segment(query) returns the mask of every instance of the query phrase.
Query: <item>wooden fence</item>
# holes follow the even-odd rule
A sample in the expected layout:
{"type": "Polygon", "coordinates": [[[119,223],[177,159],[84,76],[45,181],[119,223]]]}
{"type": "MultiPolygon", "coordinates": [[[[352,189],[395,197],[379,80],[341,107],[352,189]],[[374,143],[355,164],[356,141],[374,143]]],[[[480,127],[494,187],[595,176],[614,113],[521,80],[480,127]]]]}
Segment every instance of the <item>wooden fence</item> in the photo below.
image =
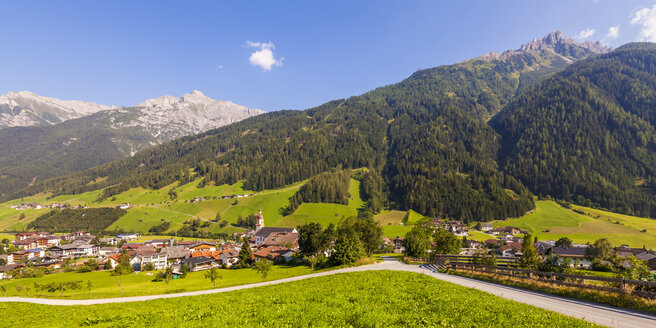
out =
{"type": "MultiPolygon", "coordinates": [[[[474,262],[474,257],[469,255],[457,255],[443,254],[439,254],[432,257],[421,258],[409,257],[404,257],[404,261],[409,263],[430,264],[452,265],[463,264],[470,264],[474,262]]],[[[497,266],[508,267],[517,267],[519,262],[518,258],[511,258],[497,257],[496,260],[497,266]]]]}
{"type": "Polygon", "coordinates": [[[577,275],[521,269],[514,267],[488,266],[469,263],[451,263],[451,269],[475,273],[484,273],[546,283],[552,285],[573,287],[591,290],[595,290],[625,294],[629,294],[652,299],[656,299],[656,282],[649,282],[645,281],[582,275],[577,275]]]}
{"type": "Polygon", "coordinates": [[[553,286],[563,286],[625,294],[629,294],[652,299],[656,299],[656,282],[651,282],[618,278],[613,278],[583,275],[576,275],[552,272],[537,271],[518,268],[518,258],[506,258],[500,257],[496,258],[497,266],[488,266],[480,264],[474,264],[473,256],[459,255],[444,255],[440,254],[433,257],[423,258],[404,257],[404,261],[409,263],[432,264],[442,268],[448,268],[468,272],[489,274],[533,281],[537,281],[549,284],[553,286]]]}

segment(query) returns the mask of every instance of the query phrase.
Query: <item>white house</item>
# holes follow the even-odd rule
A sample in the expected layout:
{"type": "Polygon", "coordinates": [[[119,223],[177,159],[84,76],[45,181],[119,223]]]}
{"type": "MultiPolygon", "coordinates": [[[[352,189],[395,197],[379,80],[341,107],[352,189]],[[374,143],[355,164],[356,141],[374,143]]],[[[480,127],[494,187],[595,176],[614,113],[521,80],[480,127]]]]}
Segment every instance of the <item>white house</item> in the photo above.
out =
{"type": "Polygon", "coordinates": [[[141,261],[140,266],[140,268],[143,268],[146,264],[151,263],[152,263],[155,270],[160,270],[166,267],[167,265],[167,255],[165,252],[164,254],[160,253],[156,253],[152,254],[148,254],[138,255],[136,256],[139,257],[141,261]]]}

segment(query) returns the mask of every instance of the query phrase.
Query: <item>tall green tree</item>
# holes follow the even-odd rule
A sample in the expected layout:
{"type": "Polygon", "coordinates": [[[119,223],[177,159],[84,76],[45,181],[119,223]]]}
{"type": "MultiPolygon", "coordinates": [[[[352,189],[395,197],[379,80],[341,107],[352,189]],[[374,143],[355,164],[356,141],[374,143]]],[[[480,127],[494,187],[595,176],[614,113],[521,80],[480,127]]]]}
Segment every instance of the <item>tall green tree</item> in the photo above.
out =
{"type": "Polygon", "coordinates": [[[272,263],[266,260],[262,260],[256,262],[253,267],[253,270],[257,271],[257,273],[261,276],[262,280],[265,280],[269,273],[271,269],[272,265],[272,263]]]}
{"type": "Polygon", "coordinates": [[[239,253],[239,260],[240,266],[244,267],[248,267],[252,264],[253,260],[252,251],[250,247],[250,243],[246,237],[244,237],[242,242],[241,249],[239,253]]]}
{"type": "Polygon", "coordinates": [[[593,244],[588,246],[585,251],[585,257],[590,260],[598,259],[603,260],[609,259],[613,253],[613,246],[608,239],[604,238],[596,239],[593,244]]]}
{"type": "Polygon", "coordinates": [[[213,285],[213,287],[216,287],[215,281],[218,279],[223,279],[223,277],[218,271],[216,268],[211,268],[210,270],[206,271],[205,276],[206,279],[210,279],[213,285]]]}
{"type": "Polygon", "coordinates": [[[433,247],[434,254],[459,254],[462,243],[457,236],[446,230],[440,227],[433,235],[433,240],[435,244],[434,249],[433,247]]]}
{"type": "Polygon", "coordinates": [[[431,243],[431,237],[427,229],[419,226],[414,226],[410,231],[406,233],[403,242],[406,252],[405,254],[410,257],[427,257],[428,253],[431,243]]]}
{"type": "Polygon", "coordinates": [[[533,244],[533,236],[529,233],[524,236],[522,244],[522,255],[520,258],[520,267],[527,269],[536,269],[540,261],[537,250],[533,244]]]}
{"type": "Polygon", "coordinates": [[[374,221],[373,217],[368,218],[360,219],[359,218],[354,227],[357,231],[360,239],[364,250],[367,255],[371,255],[372,252],[379,248],[382,244],[383,231],[381,227],[374,221]]]}
{"type": "Polygon", "coordinates": [[[356,230],[351,226],[344,227],[340,227],[338,236],[335,243],[333,252],[330,257],[331,262],[336,265],[350,264],[361,258],[364,252],[360,239],[356,230]]]}

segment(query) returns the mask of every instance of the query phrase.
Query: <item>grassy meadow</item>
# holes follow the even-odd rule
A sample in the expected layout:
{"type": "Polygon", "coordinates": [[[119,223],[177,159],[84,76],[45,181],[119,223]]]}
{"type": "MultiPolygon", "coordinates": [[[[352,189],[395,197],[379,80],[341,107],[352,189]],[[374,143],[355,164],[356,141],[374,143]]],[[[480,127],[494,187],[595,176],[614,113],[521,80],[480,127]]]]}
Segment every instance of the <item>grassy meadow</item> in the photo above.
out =
{"type": "Polygon", "coordinates": [[[593,327],[593,324],[549,311],[503,299],[486,293],[437,280],[417,273],[383,271],[340,274],[275,285],[218,294],[156,300],[135,303],[125,303],[84,306],[53,306],[18,303],[0,303],[1,313],[22,313],[3,317],[3,324],[7,326],[20,326],[27,322],[34,326],[60,327],[81,326],[114,327],[124,326],[145,327],[191,327],[204,326],[211,327],[242,326],[283,327],[337,326],[341,327],[426,326],[457,327],[486,327],[497,323],[510,327],[593,327]]]}
{"type": "Polygon", "coordinates": [[[566,208],[552,201],[536,201],[536,209],[530,213],[520,218],[495,222],[493,226],[516,226],[535,234],[540,240],[557,239],[563,237],[568,237],[577,243],[588,243],[600,238],[606,238],[615,245],[627,244],[632,247],[639,247],[656,248],[656,220],[642,218],[572,205],[572,209],[566,208]],[[581,211],[586,214],[577,213],[573,210],[581,211]]]}
{"type": "MultiPolygon", "coordinates": [[[[145,272],[134,273],[122,276],[111,276],[109,271],[97,271],[82,273],[72,272],[56,273],[37,278],[25,278],[0,281],[0,286],[6,287],[6,296],[28,296],[26,291],[17,292],[16,286],[28,287],[33,288],[29,292],[30,297],[48,297],[68,299],[107,298],[163,294],[167,292],[167,285],[163,282],[153,282],[155,271],[150,276],[145,272]],[[60,298],[59,291],[53,294],[37,295],[33,287],[35,282],[41,284],[53,282],[78,281],[82,281],[83,290],[74,291],[64,291],[60,298]],[[86,282],[90,280],[93,286],[90,294],[86,289],[86,282]],[[123,292],[118,284],[122,285],[123,292]]],[[[216,281],[216,288],[233,286],[261,282],[261,277],[253,269],[222,269],[218,271],[224,278],[216,281]]],[[[214,288],[210,281],[204,277],[205,272],[190,272],[185,279],[174,279],[169,283],[168,292],[181,292],[203,290],[214,288]]],[[[313,273],[308,266],[295,266],[275,265],[271,270],[266,280],[274,280],[313,273]]]]}

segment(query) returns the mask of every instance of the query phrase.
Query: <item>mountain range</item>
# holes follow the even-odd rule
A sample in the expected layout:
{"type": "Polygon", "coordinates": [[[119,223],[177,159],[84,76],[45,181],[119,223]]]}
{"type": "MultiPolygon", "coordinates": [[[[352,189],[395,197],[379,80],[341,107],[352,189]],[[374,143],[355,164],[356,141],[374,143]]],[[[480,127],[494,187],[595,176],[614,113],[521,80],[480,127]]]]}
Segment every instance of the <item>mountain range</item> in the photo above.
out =
{"type": "Polygon", "coordinates": [[[579,43],[556,32],[501,54],[489,54],[455,64],[417,71],[405,80],[358,96],[334,101],[302,111],[283,111],[268,113],[195,135],[181,138],[135,153],[131,156],[72,174],[37,182],[25,189],[11,188],[3,190],[5,200],[46,191],[61,194],[103,189],[102,199],[134,187],[159,188],[175,182],[202,178],[201,185],[243,182],[244,188],[255,190],[276,188],[306,179],[336,168],[356,169],[366,168],[362,183],[371,212],[375,212],[384,206],[416,210],[425,215],[485,221],[519,216],[534,208],[534,195],[554,197],[587,205],[647,216],[656,216],[656,137],[653,105],[656,101],[656,46],[648,43],[629,44],[614,50],[592,42],[579,43]]]}
{"type": "Polygon", "coordinates": [[[0,127],[6,126],[0,130],[0,158],[0,193],[24,187],[39,180],[79,171],[133,154],[149,147],[184,136],[199,133],[263,113],[260,109],[252,109],[226,101],[211,99],[197,90],[179,97],[165,96],[148,100],[131,107],[114,107],[79,101],[66,101],[43,97],[24,91],[0,96],[0,127]]]}

